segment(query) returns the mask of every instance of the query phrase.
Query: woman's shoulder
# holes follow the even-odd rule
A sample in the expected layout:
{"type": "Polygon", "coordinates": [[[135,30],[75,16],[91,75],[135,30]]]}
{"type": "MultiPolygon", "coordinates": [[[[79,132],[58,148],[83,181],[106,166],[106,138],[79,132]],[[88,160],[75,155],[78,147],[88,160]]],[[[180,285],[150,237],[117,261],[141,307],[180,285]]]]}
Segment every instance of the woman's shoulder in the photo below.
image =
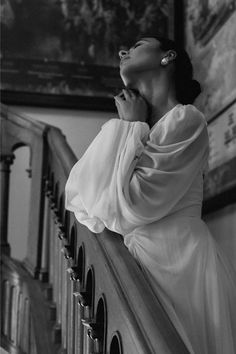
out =
{"type": "Polygon", "coordinates": [[[161,144],[170,144],[177,143],[183,140],[190,138],[194,134],[200,130],[204,129],[206,125],[206,121],[203,113],[196,108],[195,106],[190,104],[186,105],[181,104],[177,104],[174,108],[158,121],[151,131],[150,136],[151,140],[153,139],[161,144]]]}
{"type": "Polygon", "coordinates": [[[167,113],[159,122],[160,124],[164,126],[166,125],[171,127],[172,126],[182,125],[193,126],[201,124],[206,124],[206,122],[204,114],[193,105],[191,104],[184,105],[182,104],[177,104],[173,109],[168,112],[167,113]]]}
{"type": "Polygon", "coordinates": [[[205,117],[203,113],[195,106],[191,104],[184,105],[182,104],[178,104],[175,108],[177,109],[173,110],[173,114],[180,119],[182,119],[186,118],[186,119],[190,118],[191,121],[201,121],[205,123],[206,123],[205,117]]]}

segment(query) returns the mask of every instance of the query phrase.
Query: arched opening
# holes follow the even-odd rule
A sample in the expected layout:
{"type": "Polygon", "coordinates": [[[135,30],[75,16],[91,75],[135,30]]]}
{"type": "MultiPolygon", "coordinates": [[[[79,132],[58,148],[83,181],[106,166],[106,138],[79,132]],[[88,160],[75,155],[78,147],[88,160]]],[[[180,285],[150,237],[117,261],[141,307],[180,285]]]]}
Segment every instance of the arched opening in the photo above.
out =
{"type": "Polygon", "coordinates": [[[105,302],[104,298],[100,298],[97,306],[96,317],[96,322],[95,335],[97,336],[99,344],[99,348],[98,348],[100,352],[106,352],[106,347],[105,349],[106,343],[106,322],[107,322],[106,318],[107,318],[105,302]]]}
{"type": "Polygon", "coordinates": [[[52,209],[54,213],[54,218],[56,218],[58,214],[59,208],[59,182],[56,182],[53,190],[53,197],[52,201],[53,201],[52,205],[52,209]]]}
{"type": "Polygon", "coordinates": [[[69,239],[69,235],[70,221],[70,215],[68,211],[66,209],[64,221],[65,231],[65,236],[68,240],[69,239]]]}
{"type": "Polygon", "coordinates": [[[69,243],[72,254],[72,257],[75,262],[76,260],[76,253],[77,241],[76,228],[74,225],[71,230],[70,238],[69,243]]]}
{"type": "Polygon", "coordinates": [[[95,283],[94,278],[94,272],[92,268],[92,266],[87,273],[85,291],[81,292],[81,298],[80,300],[82,313],[83,335],[83,349],[85,353],[90,352],[92,352],[92,341],[90,336],[91,326],[91,321],[93,317],[94,299],[94,287],[95,283]]]}
{"type": "Polygon", "coordinates": [[[86,297],[86,303],[88,307],[92,310],[94,297],[94,279],[93,270],[91,269],[90,268],[87,274],[86,285],[85,295],[86,297]]]}
{"type": "Polygon", "coordinates": [[[85,257],[84,246],[85,245],[81,245],[79,249],[77,260],[77,265],[78,277],[81,283],[82,284],[84,276],[85,257]]]}
{"type": "Polygon", "coordinates": [[[122,348],[120,336],[117,334],[113,336],[110,347],[110,352],[108,353],[113,354],[122,354],[122,348]]]}
{"type": "Polygon", "coordinates": [[[65,208],[64,204],[65,205],[64,199],[64,195],[63,193],[60,197],[59,202],[59,211],[58,216],[59,216],[61,223],[63,220],[63,216],[65,208]]]}
{"type": "Polygon", "coordinates": [[[31,186],[31,181],[28,177],[26,171],[28,172],[30,178],[30,171],[29,167],[30,161],[30,150],[28,146],[23,146],[17,148],[14,152],[15,157],[13,165],[11,166],[10,181],[9,204],[8,231],[8,237],[9,243],[11,247],[11,257],[21,261],[26,257],[27,251],[28,230],[29,220],[29,214],[31,186]]]}

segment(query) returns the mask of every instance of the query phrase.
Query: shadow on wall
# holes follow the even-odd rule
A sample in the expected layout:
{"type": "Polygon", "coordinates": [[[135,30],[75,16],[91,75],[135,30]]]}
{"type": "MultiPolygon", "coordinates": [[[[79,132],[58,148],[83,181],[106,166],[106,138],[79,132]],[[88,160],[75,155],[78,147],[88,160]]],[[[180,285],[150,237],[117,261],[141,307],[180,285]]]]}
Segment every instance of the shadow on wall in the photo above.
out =
{"type": "Polygon", "coordinates": [[[21,147],[14,151],[15,158],[13,164],[11,165],[10,182],[9,208],[8,229],[8,238],[11,248],[11,257],[21,261],[26,257],[27,243],[28,234],[29,214],[29,201],[30,195],[31,181],[29,177],[29,171],[30,151],[28,147],[21,147]]]}

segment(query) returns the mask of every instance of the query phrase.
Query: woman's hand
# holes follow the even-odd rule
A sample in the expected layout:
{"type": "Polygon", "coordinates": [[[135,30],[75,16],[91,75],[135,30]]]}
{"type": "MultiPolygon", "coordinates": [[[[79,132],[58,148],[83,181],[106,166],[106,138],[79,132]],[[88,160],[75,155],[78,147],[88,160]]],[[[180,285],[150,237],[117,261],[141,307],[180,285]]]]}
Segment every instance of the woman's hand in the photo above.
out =
{"type": "Polygon", "coordinates": [[[128,89],[123,89],[121,93],[118,95],[113,98],[115,98],[115,102],[118,112],[120,119],[121,119],[132,122],[133,121],[137,121],[146,122],[148,114],[148,107],[146,102],[142,96],[132,90],[128,89]]]}

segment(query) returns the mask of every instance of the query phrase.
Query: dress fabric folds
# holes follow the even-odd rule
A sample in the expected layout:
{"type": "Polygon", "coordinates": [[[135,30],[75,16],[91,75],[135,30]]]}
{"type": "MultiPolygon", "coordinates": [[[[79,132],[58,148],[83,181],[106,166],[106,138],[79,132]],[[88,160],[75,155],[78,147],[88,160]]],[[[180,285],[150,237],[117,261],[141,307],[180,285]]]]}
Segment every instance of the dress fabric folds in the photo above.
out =
{"type": "Polygon", "coordinates": [[[201,211],[203,188],[203,175],[207,167],[208,153],[208,135],[204,116],[192,105],[184,105],[178,104],[166,114],[151,128],[144,122],[129,122],[117,119],[111,119],[104,125],[81,159],[73,166],[66,185],[66,208],[74,213],[78,221],[86,226],[94,233],[101,233],[105,227],[124,236],[124,243],[140,265],[155,293],[187,346],[190,353],[197,354],[236,354],[236,283],[234,271],[213,239],[201,217],[201,211]]]}

